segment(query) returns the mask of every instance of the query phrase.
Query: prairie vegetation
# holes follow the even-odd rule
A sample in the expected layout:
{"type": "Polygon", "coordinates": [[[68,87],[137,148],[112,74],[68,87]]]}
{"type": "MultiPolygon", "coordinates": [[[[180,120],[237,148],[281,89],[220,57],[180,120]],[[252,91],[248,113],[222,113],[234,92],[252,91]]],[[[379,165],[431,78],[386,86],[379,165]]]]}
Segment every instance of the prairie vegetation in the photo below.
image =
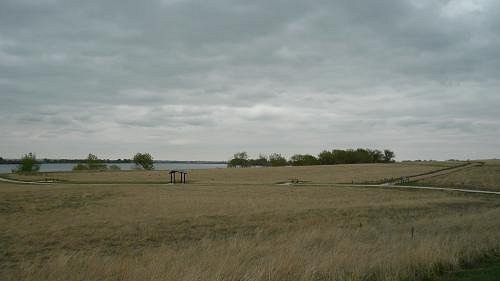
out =
{"type": "MultiPolygon", "coordinates": [[[[319,183],[361,183],[388,178],[419,174],[456,165],[452,162],[430,162],[427,163],[369,164],[339,165],[305,166],[262,168],[230,169],[218,169],[190,170],[189,175],[189,182],[194,183],[253,184],[271,184],[288,181],[292,178],[319,183]]],[[[133,170],[131,171],[114,171],[56,172],[25,174],[9,174],[4,176],[14,179],[36,181],[48,178],[64,182],[79,183],[166,183],[169,179],[168,171],[143,171],[133,170]]]]}
{"type": "Polygon", "coordinates": [[[383,175],[416,172],[443,167],[449,163],[434,163],[426,165],[373,164],[367,165],[205,170],[191,172],[194,184],[175,185],[135,183],[123,184],[71,184],[71,180],[94,180],[97,175],[104,177],[139,177],[143,179],[162,176],[164,172],[156,171],[56,173],[67,177],[68,182],[50,185],[34,186],[0,182],[0,280],[6,280],[299,280],[425,280],[445,271],[455,270],[500,250],[500,202],[497,197],[439,192],[376,188],[317,186],[292,187],[275,185],[276,181],[292,176],[287,171],[316,175],[327,174],[321,181],[350,181],[355,177],[375,178],[376,173],[383,175]]]}
{"type": "Polygon", "coordinates": [[[500,191],[500,160],[491,160],[487,161],[486,160],[484,165],[467,168],[450,174],[442,175],[421,180],[415,183],[419,185],[424,185],[444,187],[457,187],[473,189],[478,189],[500,191]]]}

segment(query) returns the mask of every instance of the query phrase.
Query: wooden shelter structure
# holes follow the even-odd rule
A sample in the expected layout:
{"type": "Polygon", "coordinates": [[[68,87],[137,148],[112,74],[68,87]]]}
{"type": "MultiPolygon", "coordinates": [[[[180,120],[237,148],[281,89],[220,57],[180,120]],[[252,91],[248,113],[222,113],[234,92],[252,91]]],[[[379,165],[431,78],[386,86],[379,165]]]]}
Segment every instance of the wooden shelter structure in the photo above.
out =
{"type": "Polygon", "coordinates": [[[171,170],[169,173],[170,175],[170,183],[176,183],[176,175],[177,173],[180,174],[180,183],[187,183],[187,176],[188,172],[186,171],[171,170]]]}

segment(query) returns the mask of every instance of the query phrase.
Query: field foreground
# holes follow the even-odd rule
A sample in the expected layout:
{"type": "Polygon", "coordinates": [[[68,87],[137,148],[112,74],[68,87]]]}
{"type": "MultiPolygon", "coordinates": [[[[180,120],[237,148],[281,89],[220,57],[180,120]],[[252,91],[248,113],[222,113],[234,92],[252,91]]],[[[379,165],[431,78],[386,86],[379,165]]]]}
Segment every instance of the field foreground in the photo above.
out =
{"type": "Polygon", "coordinates": [[[248,181],[244,183],[200,181],[194,184],[181,185],[143,184],[107,184],[63,183],[39,186],[0,183],[0,280],[424,280],[445,271],[454,270],[500,250],[500,202],[497,197],[428,191],[420,191],[383,188],[356,188],[325,186],[308,186],[294,187],[248,181]]]}
{"type": "MultiPolygon", "coordinates": [[[[455,162],[425,162],[419,163],[373,164],[306,166],[263,168],[256,168],[202,169],[189,171],[189,182],[195,184],[271,184],[297,179],[309,182],[322,183],[364,183],[397,177],[415,175],[459,165],[455,162]]],[[[133,171],[96,171],[52,172],[29,174],[5,174],[4,176],[13,179],[29,181],[50,180],[67,183],[121,183],[125,184],[142,183],[167,183],[170,179],[168,172],[163,170],[151,171],[131,170],[133,171]]]]}
{"type": "Polygon", "coordinates": [[[500,191],[500,160],[485,160],[483,165],[467,168],[454,173],[424,179],[416,182],[417,185],[425,185],[441,187],[451,187],[477,189],[495,191],[500,191]]]}

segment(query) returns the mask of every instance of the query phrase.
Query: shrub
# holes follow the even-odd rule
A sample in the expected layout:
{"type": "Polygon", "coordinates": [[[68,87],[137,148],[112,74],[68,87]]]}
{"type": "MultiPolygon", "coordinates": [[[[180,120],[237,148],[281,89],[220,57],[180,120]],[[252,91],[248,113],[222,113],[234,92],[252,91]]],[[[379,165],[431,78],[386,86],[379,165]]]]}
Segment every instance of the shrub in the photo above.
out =
{"type": "Polygon", "coordinates": [[[26,154],[23,156],[16,172],[23,173],[35,172],[39,171],[40,167],[40,163],[36,160],[36,158],[35,154],[30,152],[31,153],[26,154]]]}
{"type": "Polygon", "coordinates": [[[87,165],[90,171],[91,170],[106,170],[107,168],[106,164],[102,163],[102,160],[98,159],[98,157],[97,156],[93,154],[89,154],[87,158],[87,165]]]}
{"type": "Polygon", "coordinates": [[[116,170],[121,170],[121,167],[117,165],[111,165],[107,168],[109,168],[109,170],[118,171],[116,170]]]}
{"type": "Polygon", "coordinates": [[[87,165],[82,163],[79,163],[73,167],[74,172],[75,171],[80,170],[87,170],[89,169],[87,165]]]}
{"type": "Polygon", "coordinates": [[[89,154],[86,160],[86,163],[80,163],[73,167],[73,170],[107,170],[107,168],[106,164],[102,163],[102,160],[98,159],[98,157],[97,156],[93,154],[89,154]]]}

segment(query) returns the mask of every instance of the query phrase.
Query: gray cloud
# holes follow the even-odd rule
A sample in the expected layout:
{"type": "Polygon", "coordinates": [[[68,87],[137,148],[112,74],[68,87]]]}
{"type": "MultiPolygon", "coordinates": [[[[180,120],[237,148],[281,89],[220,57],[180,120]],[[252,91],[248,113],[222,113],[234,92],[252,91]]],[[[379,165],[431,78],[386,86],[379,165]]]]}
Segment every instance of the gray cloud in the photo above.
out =
{"type": "Polygon", "coordinates": [[[136,1],[111,1],[5,0],[0,2],[0,119],[0,156],[15,157],[26,151],[35,151],[42,157],[78,157],[92,151],[107,157],[127,157],[135,151],[149,150],[159,159],[225,159],[238,150],[246,150],[253,154],[275,152],[290,154],[296,152],[314,153],[326,148],[361,147],[394,148],[400,158],[474,158],[499,157],[500,106],[500,5],[492,0],[407,1],[291,1],[167,0],[144,3],[136,1]]]}

